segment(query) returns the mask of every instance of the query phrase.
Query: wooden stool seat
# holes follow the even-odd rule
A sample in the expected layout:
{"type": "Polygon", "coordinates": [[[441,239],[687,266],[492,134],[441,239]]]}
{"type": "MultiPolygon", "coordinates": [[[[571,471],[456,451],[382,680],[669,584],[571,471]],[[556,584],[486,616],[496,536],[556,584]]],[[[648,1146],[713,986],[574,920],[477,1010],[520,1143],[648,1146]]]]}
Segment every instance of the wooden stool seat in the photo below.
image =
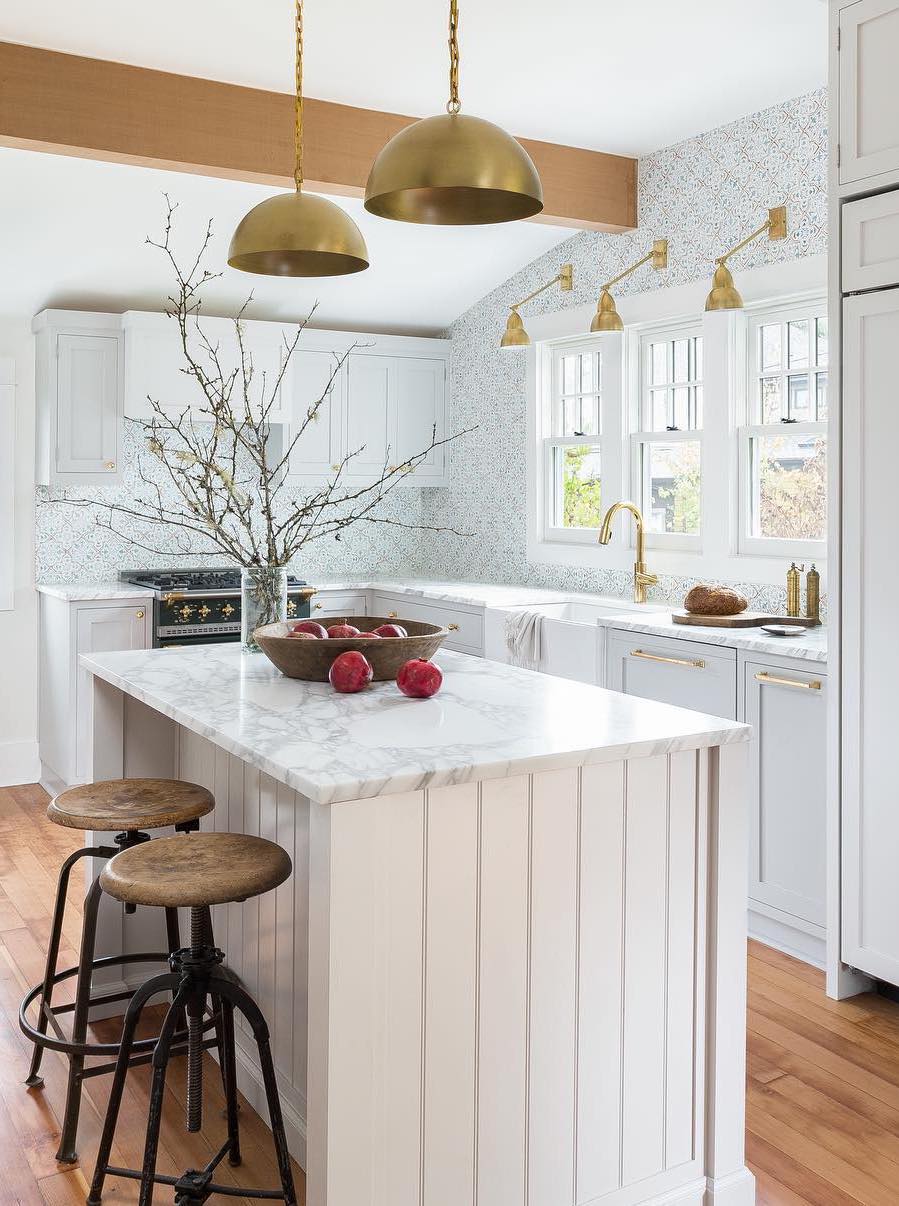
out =
{"type": "Polygon", "coordinates": [[[183,824],[197,820],[214,809],[214,796],[202,786],[178,780],[153,778],[135,778],[96,782],[74,787],[61,793],[48,805],[47,816],[53,823],[72,828],[98,831],[151,829],[183,824]]]}
{"type": "Polygon", "coordinates": [[[160,838],[117,854],[106,865],[100,875],[100,884],[106,893],[127,904],[198,908],[224,903],[239,902],[277,887],[289,877],[292,867],[290,857],[281,847],[265,839],[249,835],[222,833],[193,833],[160,838]]]}

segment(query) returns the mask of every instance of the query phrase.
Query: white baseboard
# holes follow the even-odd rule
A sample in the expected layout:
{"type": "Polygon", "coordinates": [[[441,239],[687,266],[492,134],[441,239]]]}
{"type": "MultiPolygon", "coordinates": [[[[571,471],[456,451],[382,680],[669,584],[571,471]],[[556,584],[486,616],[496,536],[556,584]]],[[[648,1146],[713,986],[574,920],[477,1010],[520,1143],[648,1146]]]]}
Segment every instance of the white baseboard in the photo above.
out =
{"type": "Polygon", "coordinates": [[[826,969],[826,939],[809,933],[750,908],[748,915],[748,933],[749,937],[820,969],[826,969]]]}
{"type": "MultiPolygon", "coordinates": [[[[260,1069],[238,1043],[236,1047],[237,1061],[237,1081],[240,1090],[265,1124],[269,1125],[269,1120],[265,1094],[260,1069]]],[[[302,1168],[306,1170],[306,1155],[307,1135],[306,1120],[285,1096],[282,1092],[280,1100],[288,1147],[292,1156],[302,1168]]]]}
{"type": "Polygon", "coordinates": [[[756,1198],[755,1178],[748,1168],[744,1167],[737,1172],[726,1177],[715,1180],[709,1179],[703,1206],[755,1206],[756,1198]]]}
{"type": "Polygon", "coordinates": [[[40,776],[40,762],[37,741],[0,742],[0,787],[17,786],[36,783],[40,776]]]}

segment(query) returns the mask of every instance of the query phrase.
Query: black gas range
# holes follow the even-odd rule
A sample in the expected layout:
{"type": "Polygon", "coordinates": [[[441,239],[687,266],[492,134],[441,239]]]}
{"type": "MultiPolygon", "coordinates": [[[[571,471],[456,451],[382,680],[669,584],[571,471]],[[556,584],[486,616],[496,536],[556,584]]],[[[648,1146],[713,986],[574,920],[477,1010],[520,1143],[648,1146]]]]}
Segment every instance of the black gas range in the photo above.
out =
{"type": "MultiPolygon", "coordinates": [[[[213,643],[239,640],[241,629],[241,607],[240,570],[231,568],[178,569],[152,571],[122,571],[119,576],[121,581],[141,587],[153,595],[153,647],[213,643]]],[[[316,591],[294,576],[288,576],[288,618],[307,618],[310,611],[309,600],[316,591]]]]}

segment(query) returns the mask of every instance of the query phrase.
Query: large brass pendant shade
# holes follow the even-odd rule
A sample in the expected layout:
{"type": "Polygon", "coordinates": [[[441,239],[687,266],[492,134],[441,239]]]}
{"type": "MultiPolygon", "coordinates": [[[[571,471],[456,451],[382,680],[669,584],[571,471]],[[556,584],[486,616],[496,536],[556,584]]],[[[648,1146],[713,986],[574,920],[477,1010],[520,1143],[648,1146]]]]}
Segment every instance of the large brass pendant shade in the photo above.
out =
{"type": "Polygon", "coordinates": [[[366,243],[356,224],[339,206],[320,196],[306,194],[302,191],[303,127],[302,83],[303,42],[302,0],[296,0],[295,191],[268,198],[246,214],[235,230],[228,252],[228,265],[250,273],[289,277],[318,277],[342,275],[359,272],[369,267],[366,243]]]}
{"type": "Polygon", "coordinates": [[[537,170],[524,148],[500,127],[484,119],[462,114],[459,96],[458,0],[450,0],[450,96],[446,113],[419,120],[396,134],[383,148],[372,167],[366,187],[365,209],[378,216],[399,221],[440,225],[475,225],[519,220],[533,216],[543,209],[542,187],[537,170]]]}

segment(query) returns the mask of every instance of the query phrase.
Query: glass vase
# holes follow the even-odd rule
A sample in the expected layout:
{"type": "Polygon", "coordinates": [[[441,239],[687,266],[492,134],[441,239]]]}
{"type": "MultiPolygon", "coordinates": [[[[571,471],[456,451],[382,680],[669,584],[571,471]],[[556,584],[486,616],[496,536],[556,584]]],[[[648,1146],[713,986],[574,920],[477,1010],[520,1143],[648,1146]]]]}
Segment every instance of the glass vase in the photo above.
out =
{"type": "Polygon", "coordinates": [[[255,630],[268,624],[287,620],[287,597],[288,575],[286,568],[277,566],[251,566],[241,568],[241,639],[244,650],[254,652],[260,649],[254,638],[255,630]]]}

